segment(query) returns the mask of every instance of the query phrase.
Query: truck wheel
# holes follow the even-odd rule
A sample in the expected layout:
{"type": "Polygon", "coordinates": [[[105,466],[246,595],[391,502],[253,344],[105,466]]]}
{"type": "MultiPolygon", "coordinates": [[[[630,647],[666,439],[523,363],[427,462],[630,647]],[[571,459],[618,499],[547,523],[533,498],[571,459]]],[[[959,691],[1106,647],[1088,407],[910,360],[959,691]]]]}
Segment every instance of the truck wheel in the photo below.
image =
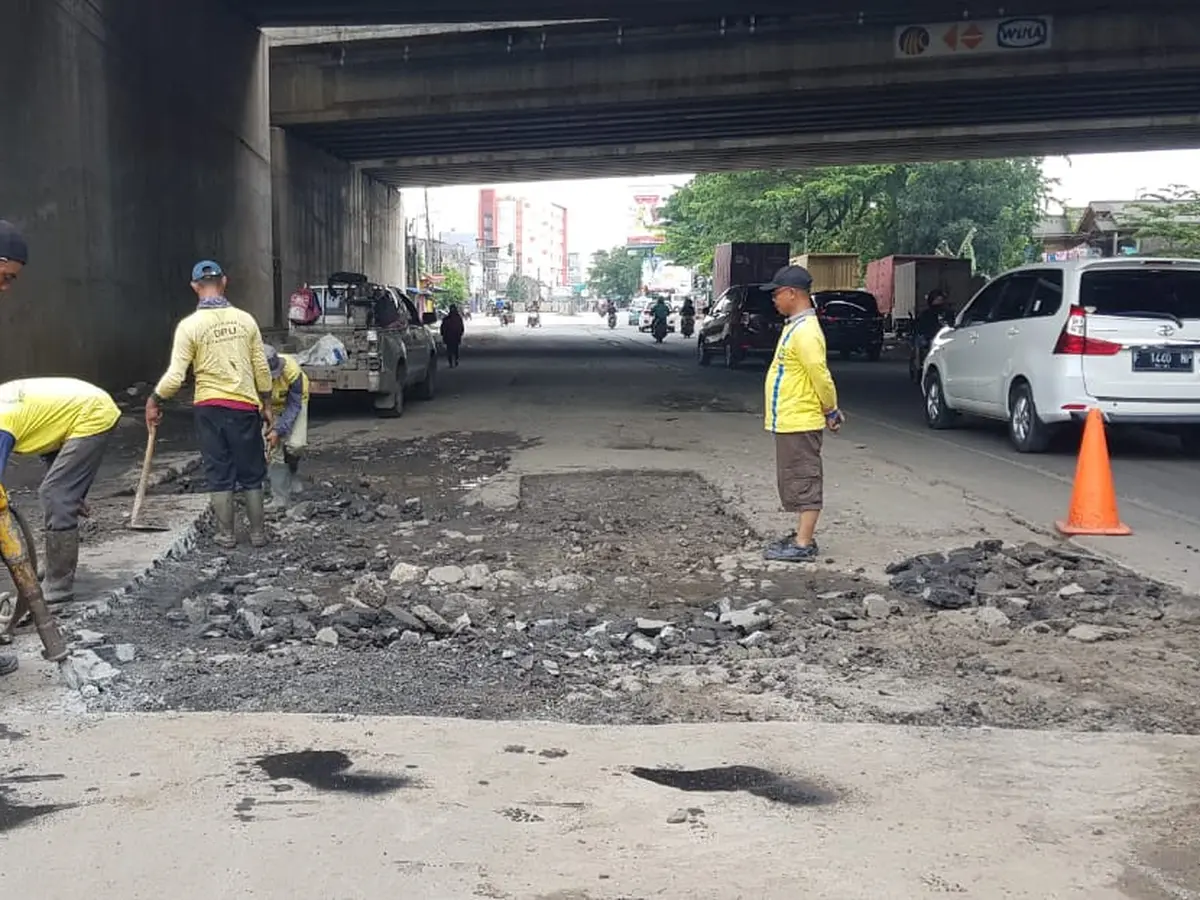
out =
{"type": "Polygon", "coordinates": [[[725,366],[729,369],[734,369],[738,367],[742,361],[742,357],[731,341],[727,340],[724,345],[725,366]]]}
{"type": "Polygon", "coordinates": [[[403,415],[405,404],[405,393],[404,389],[405,379],[405,368],[401,365],[397,368],[396,381],[396,389],[390,394],[382,395],[377,399],[376,410],[377,415],[382,418],[397,418],[403,415]]]}
{"type": "Polygon", "coordinates": [[[414,391],[414,396],[418,399],[424,401],[430,401],[434,399],[435,393],[438,363],[436,355],[431,355],[424,378],[414,391]]]}

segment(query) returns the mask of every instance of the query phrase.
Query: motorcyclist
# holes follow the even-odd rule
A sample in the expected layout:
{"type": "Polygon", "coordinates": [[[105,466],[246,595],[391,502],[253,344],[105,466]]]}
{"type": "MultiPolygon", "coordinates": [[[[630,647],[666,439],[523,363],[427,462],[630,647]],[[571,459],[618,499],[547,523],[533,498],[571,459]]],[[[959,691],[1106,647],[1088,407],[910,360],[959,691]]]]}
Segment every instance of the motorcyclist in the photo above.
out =
{"type": "Polygon", "coordinates": [[[666,325],[671,312],[670,307],[665,300],[661,296],[656,299],[655,303],[651,308],[652,323],[657,324],[660,320],[666,325]]]}
{"type": "Polygon", "coordinates": [[[914,324],[914,329],[917,337],[930,343],[937,334],[946,323],[948,312],[946,293],[940,289],[933,289],[926,296],[926,307],[918,316],[914,324]]]}

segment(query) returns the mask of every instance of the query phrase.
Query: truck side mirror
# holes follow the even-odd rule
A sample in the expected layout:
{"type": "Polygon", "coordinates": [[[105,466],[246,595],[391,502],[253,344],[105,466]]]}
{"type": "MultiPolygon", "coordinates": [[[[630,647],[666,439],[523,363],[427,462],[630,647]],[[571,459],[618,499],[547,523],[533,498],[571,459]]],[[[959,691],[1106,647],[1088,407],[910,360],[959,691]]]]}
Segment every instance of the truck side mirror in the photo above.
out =
{"type": "Polygon", "coordinates": [[[436,325],[438,322],[438,317],[436,312],[425,312],[422,316],[422,324],[427,325],[436,325]]]}

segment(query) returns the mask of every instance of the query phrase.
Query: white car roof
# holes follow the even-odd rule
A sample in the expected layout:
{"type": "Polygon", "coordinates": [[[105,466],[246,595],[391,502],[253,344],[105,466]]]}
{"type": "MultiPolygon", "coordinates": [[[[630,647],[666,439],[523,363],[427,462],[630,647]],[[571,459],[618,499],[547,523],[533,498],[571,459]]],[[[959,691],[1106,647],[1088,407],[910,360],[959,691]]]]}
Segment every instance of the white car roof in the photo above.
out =
{"type": "Polygon", "coordinates": [[[1048,268],[1074,272],[1093,271],[1102,271],[1108,269],[1133,269],[1145,267],[1155,268],[1159,267],[1192,270],[1200,269],[1200,259],[1129,256],[1116,256],[1118,257],[1088,258],[1032,263],[1000,273],[997,277],[1015,272],[1031,270],[1044,270],[1048,268]]]}

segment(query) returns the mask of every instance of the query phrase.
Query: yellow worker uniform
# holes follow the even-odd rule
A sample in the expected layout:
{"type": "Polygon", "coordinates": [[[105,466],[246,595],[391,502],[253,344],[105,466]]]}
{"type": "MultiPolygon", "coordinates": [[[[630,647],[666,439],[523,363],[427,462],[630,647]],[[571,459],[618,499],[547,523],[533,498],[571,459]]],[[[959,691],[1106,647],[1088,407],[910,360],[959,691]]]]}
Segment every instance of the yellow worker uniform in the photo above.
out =
{"type": "MultiPolygon", "coordinates": [[[[307,444],[307,429],[310,392],[309,379],[294,356],[286,354],[278,354],[282,365],[280,375],[272,380],[271,399],[277,429],[286,424],[290,426],[282,436],[282,446],[293,454],[303,449],[307,444]],[[301,406],[294,420],[287,424],[285,413],[289,394],[298,379],[301,386],[301,406]]],[[[277,461],[280,449],[276,448],[271,454],[271,461],[277,461]]]]}
{"type": "Polygon", "coordinates": [[[260,395],[270,391],[272,380],[265,356],[259,325],[249,313],[231,306],[198,309],[180,322],[175,331],[170,366],[155,387],[155,393],[165,400],[177,394],[185,380],[190,365],[195,375],[194,403],[198,405],[233,403],[261,409],[260,395]]]}
{"type": "Polygon", "coordinates": [[[97,436],[111,430],[120,418],[121,412],[111,396],[104,390],[79,379],[49,377],[17,380],[0,385],[0,430],[11,434],[15,442],[13,451],[22,454],[47,454],[60,449],[67,440],[97,436]]]}
{"type": "Polygon", "coordinates": [[[825,337],[814,312],[810,310],[788,320],[777,346],[765,383],[765,427],[767,431],[783,434],[824,430],[826,423],[825,414],[837,408],[837,393],[827,362],[825,337]]]}

